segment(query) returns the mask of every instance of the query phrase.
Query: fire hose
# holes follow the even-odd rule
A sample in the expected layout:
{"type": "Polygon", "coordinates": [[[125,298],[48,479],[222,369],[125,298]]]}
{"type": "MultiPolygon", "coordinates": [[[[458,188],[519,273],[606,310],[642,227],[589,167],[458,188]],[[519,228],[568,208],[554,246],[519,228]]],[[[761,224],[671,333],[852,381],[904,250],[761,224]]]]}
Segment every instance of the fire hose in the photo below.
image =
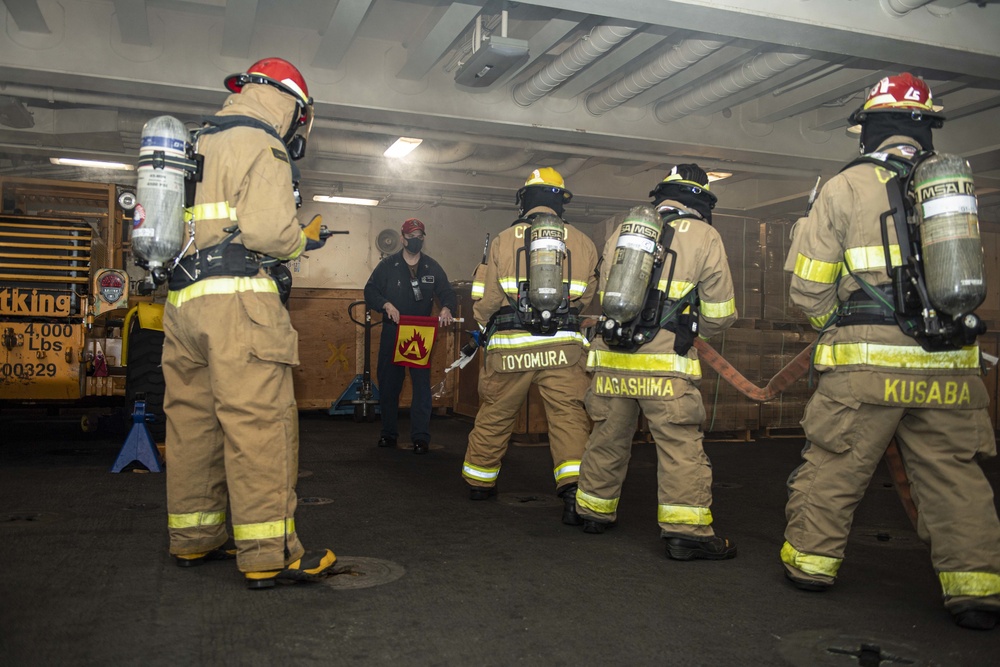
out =
{"type": "MultiPolygon", "coordinates": [[[[763,389],[743,376],[743,375],[703,339],[696,338],[694,344],[700,359],[737,390],[755,402],[765,402],[774,399],[808,372],[815,343],[809,345],[800,352],[773,377],[763,389]]],[[[914,528],[917,528],[917,509],[912,499],[909,482],[895,437],[889,443],[883,457],[889,470],[895,488],[905,511],[914,528]]]]}

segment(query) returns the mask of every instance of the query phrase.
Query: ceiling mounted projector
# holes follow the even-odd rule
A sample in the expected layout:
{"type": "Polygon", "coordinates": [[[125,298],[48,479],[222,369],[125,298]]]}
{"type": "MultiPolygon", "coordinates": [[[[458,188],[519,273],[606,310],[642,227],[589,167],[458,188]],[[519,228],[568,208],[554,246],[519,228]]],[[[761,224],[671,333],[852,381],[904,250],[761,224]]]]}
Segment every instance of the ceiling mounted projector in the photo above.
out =
{"type": "Polygon", "coordinates": [[[491,35],[484,40],[479,48],[456,71],[455,80],[457,84],[470,87],[488,87],[510,70],[523,64],[528,58],[528,41],[493,35],[491,35]]]}

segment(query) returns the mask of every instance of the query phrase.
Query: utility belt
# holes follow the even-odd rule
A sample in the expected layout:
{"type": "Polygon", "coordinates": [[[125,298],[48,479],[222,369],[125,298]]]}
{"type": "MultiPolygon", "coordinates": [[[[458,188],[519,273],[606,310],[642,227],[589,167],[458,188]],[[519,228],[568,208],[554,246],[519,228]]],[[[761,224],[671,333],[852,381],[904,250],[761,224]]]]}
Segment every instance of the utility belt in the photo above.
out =
{"type": "Polygon", "coordinates": [[[261,259],[258,253],[248,250],[243,245],[224,242],[199,251],[180,260],[174,268],[169,281],[169,290],[179,290],[189,286],[204,278],[220,276],[249,277],[256,276],[261,268],[261,259]]]}
{"type": "MultiPolygon", "coordinates": [[[[836,326],[871,325],[887,325],[898,326],[898,322],[894,312],[884,304],[878,301],[863,290],[858,290],[851,294],[848,300],[840,305],[837,311],[836,326]]],[[[885,301],[890,304],[894,303],[893,289],[891,285],[884,286],[874,286],[870,288],[884,297],[885,301]]]]}
{"type": "MultiPolygon", "coordinates": [[[[503,306],[491,320],[493,331],[519,330],[525,330],[537,333],[529,323],[523,321],[518,312],[509,306],[503,306]]],[[[576,308],[570,308],[568,313],[556,315],[563,320],[556,330],[563,331],[579,331],[580,325],[582,321],[576,308]]]]}

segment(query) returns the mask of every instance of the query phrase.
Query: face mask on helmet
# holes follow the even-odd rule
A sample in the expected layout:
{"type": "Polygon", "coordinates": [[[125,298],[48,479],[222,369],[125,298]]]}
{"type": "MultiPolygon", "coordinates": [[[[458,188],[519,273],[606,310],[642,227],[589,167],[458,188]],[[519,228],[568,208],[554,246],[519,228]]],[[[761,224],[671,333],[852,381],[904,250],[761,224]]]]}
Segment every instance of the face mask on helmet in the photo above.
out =
{"type": "Polygon", "coordinates": [[[707,222],[711,225],[712,219],[711,211],[716,203],[706,190],[695,186],[690,186],[673,183],[661,183],[649,195],[653,200],[654,207],[658,207],[663,202],[667,200],[675,201],[690,209],[694,210],[707,222]]]}
{"type": "Polygon", "coordinates": [[[564,214],[564,204],[570,201],[572,194],[565,190],[556,187],[531,185],[521,188],[517,193],[515,199],[519,212],[522,216],[529,211],[539,206],[544,206],[553,210],[560,218],[564,214]]]}
{"type": "Polygon", "coordinates": [[[861,126],[860,147],[861,153],[866,153],[874,151],[887,139],[892,136],[900,135],[909,137],[917,141],[923,150],[933,150],[932,130],[936,125],[937,119],[922,117],[915,119],[909,113],[879,113],[868,115],[861,126]]]}
{"type": "Polygon", "coordinates": [[[706,186],[699,183],[708,183],[708,177],[705,171],[695,164],[681,164],[674,167],[664,180],[655,187],[649,194],[653,201],[654,206],[658,208],[663,201],[670,200],[675,201],[696,212],[710,225],[712,220],[711,213],[718,199],[706,186]]]}
{"type": "Polygon", "coordinates": [[[304,108],[304,114],[300,113],[298,119],[293,120],[289,130],[286,134],[283,140],[286,145],[290,158],[295,161],[300,160],[305,154],[308,134],[310,134],[312,125],[314,118],[311,105],[304,108]],[[303,127],[305,128],[304,132],[298,133],[296,131],[303,127]]]}

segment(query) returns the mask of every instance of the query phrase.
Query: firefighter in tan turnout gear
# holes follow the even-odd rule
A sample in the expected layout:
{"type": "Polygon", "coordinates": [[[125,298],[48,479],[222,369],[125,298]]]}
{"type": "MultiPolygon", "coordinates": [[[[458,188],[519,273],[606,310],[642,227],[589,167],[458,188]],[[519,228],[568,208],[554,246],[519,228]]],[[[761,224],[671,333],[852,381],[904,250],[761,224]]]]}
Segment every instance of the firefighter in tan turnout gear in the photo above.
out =
{"type": "MultiPolygon", "coordinates": [[[[893,281],[907,265],[909,245],[899,240],[907,231],[906,218],[891,214],[905,209],[899,183],[912,169],[917,192],[923,172],[918,160],[932,147],[932,129],[943,125],[926,84],[907,73],[880,80],[850,121],[862,125],[861,148],[864,154],[825,185],[808,216],[797,221],[785,270],[791,272],[791,299],[820,331],[814,363],[821,376],[801,422],[808,440],[801,466],[790,475],[785,542],[780,553],[788,579],[799,588],[818,592],[833,585],[845,553],[853,515],[892,437],[896,438],[918,510],[918,533],[931,547],[931,559],[942,588],[945,606],[961,627],[992,629],[1000,612],[1000,531],[991,488],[976,460],[996,455],[994,435],[987,412],[988,396],[980,376],[980,354],[974,332],[945,339],[920,329],[921,313],[910,319],[893,290],[894,283],[909,291],[911,280],[893,281]]],[[[932,273],[929,218],[923,221],[924,271],[929,281],[932,273]]],[[[958,189],[948,197],[975,213],[975,197],[958,189]]],[[[939,270],[955,270],[963,263],[957,255],[939,270]]],[[[977,281],[955,279],[949,286],[961,290],[977,281]]],[[[935,211],[918,203],[915,213],[926,216],[935,211]]],[[[982,268],[981,247],[969,256],[982,268]]],[[[964,223],[965,233],[973,229],[978,243],[978,226],[964,223]]]]}
{"type": "Polygon", "coordinates": [[[704,406],[698,386],[701,374],[697,351],[691,347],[696,335],[708,338],[726,329],[737,319],[733,284],[721,236],[711,225],[711,211],[717,199],[709,190],[707,174],[695,164],[678,164],[652,192],[653,206],[635,207],[605,245],[600,295],[604,316],[590,353],[587,367],[595,374],[585,402],[594,426],[583,457],[576,500],[585,532],[598,534],[617,522],[617,511],[640,409],[645,415],[656,444],[658,468],[658,522],[669,558],[718,560],[736,557],[736,545],[715,535],[712,525],[711,465],[703,449],[704,406]]]}
{"type": "Polygon", "coordinates": [[[312,102],[300,72],[286,61],[270,57],[225,81],[232,94],[197,143],[197,151],[204,156],[203,181],[197,185],[193,214],[194,243],[172,274],[164,319],[165,340],[162,363],[166,386],[164,407],[167,418],[167,495],[170,550],[181,567],[233,556],[226,528],[227,502],[229,498],[237,563],[250,588],[269,588],[278,580],[312,579],[335,564],[331,550],[305,551],[296,532],[295,518],[298,463],[298,418],[292,383],[292,368],[299,363],[297,334],[279,297],[277,282],[261,267],[262,257],[290,259],[324,244],[316,229],[307,234],[298,224],[291,161],[305,150],[301,130],[311,121],[312,102]]]}
{"type": "Polygon", "coordinates": [[[480,267],[473,290],[475,318],[486,338],[485,365],[479,380],[480,407],[468,443],[462,472],[473,500],[484,500],[496,494],[497,478],[517,417],[532,384],[537,385],[545,408],[556,489],[564,502],[563,523],[579,525],[573,502],[581,457],[590,427],[582,401],[588,384],[585,367],[588,342],[581,332],[579,314],[591,301],[597,289],[595,245],[586,235],[562,220],[563,207],[572,197],[559,173],[550,167],[533,170],[516,199],[521,216],[492,242],[486,267],[480,267]]]}

